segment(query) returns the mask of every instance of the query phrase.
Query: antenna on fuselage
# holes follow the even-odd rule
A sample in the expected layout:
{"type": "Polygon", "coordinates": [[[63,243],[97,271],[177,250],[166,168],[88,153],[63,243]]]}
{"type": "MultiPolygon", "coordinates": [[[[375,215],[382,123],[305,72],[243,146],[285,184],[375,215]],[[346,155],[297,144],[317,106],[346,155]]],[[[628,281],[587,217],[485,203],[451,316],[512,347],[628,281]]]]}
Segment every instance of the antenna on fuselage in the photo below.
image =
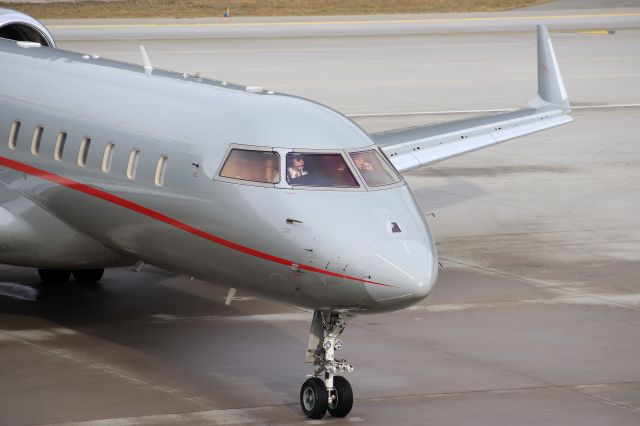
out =
{"type": "Polygon", "coordinates": [[[148,76],[152,72],[153,68],[150,61],[146,51],[143,45],[139,45],[143,61],[145,72],[148,76]]]}
{"type": "Polygon", "coordinates": [[[236,293],[236,288],[230,288],[227,295],[225,302],[225,305],[229,306],[231,303],[236,293]]]}

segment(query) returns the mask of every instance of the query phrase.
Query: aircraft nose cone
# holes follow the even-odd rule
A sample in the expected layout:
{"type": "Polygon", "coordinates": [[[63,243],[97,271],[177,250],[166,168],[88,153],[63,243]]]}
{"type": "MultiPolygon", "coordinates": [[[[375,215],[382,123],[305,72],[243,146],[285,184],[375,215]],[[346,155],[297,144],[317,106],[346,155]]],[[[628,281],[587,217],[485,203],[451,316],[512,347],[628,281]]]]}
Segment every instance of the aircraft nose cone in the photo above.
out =
{"type": "Polygon", "coordinates": [[[437,263],[435,249],[431,244],[408,240],[397,240],[395,241],[387,241],[374,246],[367,264],[367,274],[371,275],[371,280],[384,285],[368,284],[367,289],[369,294],[382,309],[399,309],[417,302],[428,295],[437,279],[437,263]]]}

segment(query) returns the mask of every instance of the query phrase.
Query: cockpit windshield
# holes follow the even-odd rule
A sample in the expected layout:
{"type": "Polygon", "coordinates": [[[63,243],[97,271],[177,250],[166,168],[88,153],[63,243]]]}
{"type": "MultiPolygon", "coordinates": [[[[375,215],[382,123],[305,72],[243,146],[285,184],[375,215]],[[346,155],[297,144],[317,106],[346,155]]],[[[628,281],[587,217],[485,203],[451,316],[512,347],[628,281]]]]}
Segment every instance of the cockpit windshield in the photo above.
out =
{"type": "Polygon", "coordinates": [[[279,166],[280,158],[277,152],[239,149],[232,149],[220,172],[220,176],[242,180],[264,183],[278,183],[280,179],[279,166]]]}
{"type": "Polygon", "coordinates": [[[311,153],[289,152],[286,157],[287,165],[287,182],[293,186],[332,187],[355,188],[359,187],[358,183],[343,158],[341,154],[327,154],[311,153]]]}
{"type": "Polygon", "coordinates": [[[352,152],[350,155],[358,170],[364,179],[368,186],[373,187],[388,185],[400,182],[401,178],[393,168],[385,161],[377,150],[368,150],[370,151],[352,152]]]}
{"type": "Polygon", "coordinates": [[[401,177],[377,149],[353,152],[291,151],[285,148],[252,147],[242,145],[237,148],[231,147],[218,175],[225,180],[242,181],[247,184],[256,184],[260,186],[269,186],[274,185],[279,188],[295,187],[316,189],[325,188],[359,190],[396,184],[402,181],[401,177]]]}

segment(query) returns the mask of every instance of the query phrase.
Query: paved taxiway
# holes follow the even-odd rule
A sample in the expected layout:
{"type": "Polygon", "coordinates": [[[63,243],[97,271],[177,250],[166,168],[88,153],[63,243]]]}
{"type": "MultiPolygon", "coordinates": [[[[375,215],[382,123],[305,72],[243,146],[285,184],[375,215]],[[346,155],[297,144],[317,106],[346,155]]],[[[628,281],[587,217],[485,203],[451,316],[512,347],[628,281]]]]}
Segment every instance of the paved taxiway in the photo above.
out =
{"type": "MultiPolygon", "coordinates": [[[[357,367],[350,377],[357,401],[349,418],[306,423],[533,425],[638,425],[640,419],[640,159],[638,107],[576,109],[575,123],[406,174],[424,212],[436,212],[430,219],[443,265],[439,282],[431,296],[414,308],[392,314],[358,317],[345,332],[344,356],[357,367]]],[[[86,421],[89,425],[194,424],[297,424],[303,422],[297,403],[299,387],[308,371],[302,363],[311,314],[240,294],[229,308],[223,304],[227,289],[148,268],[139,273],[124,269],[109,271],[100,285],[42,288],[33,270],[0,267],[0,424],[24,425],[86,421]]],[[[535,92],[535,40],[533,26],[525,32],[483,31],[442,35],[425,29],[422,34],[254,39],[145,40],[153,65],[308,96],[349,114],[365,114],[517,108],[535,92]]],[[[640,103],[640,9],[623,9],[636,17],[612,35],[577,33],[555,21],[552,36],[571,100],[578,106],[640,103]]],[[[136,40],[66,40],[62,37],[61,47],[140,63],[136,40]]],[[[462,114],[360,116],[357,122],[371,131],[455,118],[462,114]]]]}
{"type": "Polygon", "coordinates": [[[298,37],[381,36],[434,33],[463,33],[483,31],[518,31],[527,30],[538,22],[547,22],[551,28],[558,27],[577,30],[587,28],[594,29],[623,28],[634,27],[639,17],[639,8],[619,8],[568,10],[538,10],[489,13],[424,14],[370,15],[363,16],[234,18],[226,21],[221,18],[148,19],[144,20],[128,19],[72,20],[53,20],[47,23],[58,40],[98,40],[106,38],[144,39],[217,38],[298,37]]]}

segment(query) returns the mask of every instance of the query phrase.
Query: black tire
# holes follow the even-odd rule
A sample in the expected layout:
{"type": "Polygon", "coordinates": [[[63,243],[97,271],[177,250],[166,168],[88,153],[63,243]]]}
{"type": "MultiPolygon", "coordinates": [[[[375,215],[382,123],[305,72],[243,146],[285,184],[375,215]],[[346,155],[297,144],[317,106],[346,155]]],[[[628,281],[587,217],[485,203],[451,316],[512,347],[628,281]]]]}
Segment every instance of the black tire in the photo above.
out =
{"type": "Polygon", "coordinates": [[[347,417],[353,406],[353,394],[351,385],[343,376],[334,376],[334,387],[333,396],[335,397],[328,405],[328,410],[332,417],[347,417]]]}
{"type": "Polygon", "coordinates": [[[314,377],[305,381],[301,387],[300,396],[300,402],[302,410],[305,416],[314,419],[320,419],[325,416],[328,406],[328,395],[326,387],[322,379],[314,377]]]}
{"type": "Polygon", "coordinates": [[[39,269],[38,269],[39,275],[43,283],[47,284],[56,285],[60,285],[65,283],[69,280],[71,273],[70,271],[66,270],[39,269]]]}
{"type": "Polygon", "coordinates": [[[104,269],[89,269],[85,270],[77,270],[72,272],[75,280],[78,282],[87,283],[94,283],[100,280],[104,273],[104,269]]]}

